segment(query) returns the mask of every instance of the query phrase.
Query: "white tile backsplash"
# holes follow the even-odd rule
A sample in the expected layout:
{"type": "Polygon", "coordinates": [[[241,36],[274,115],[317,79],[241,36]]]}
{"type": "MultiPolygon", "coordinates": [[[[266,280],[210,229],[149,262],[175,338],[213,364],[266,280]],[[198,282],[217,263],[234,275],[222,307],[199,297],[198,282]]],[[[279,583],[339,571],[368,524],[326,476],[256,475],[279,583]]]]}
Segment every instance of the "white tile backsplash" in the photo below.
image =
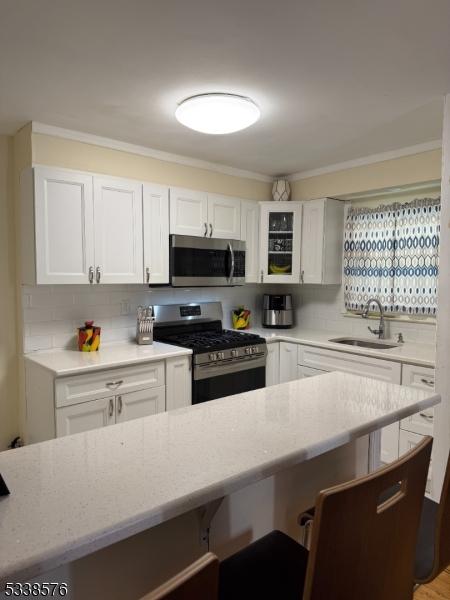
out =
{"type": "MultiPolygon", "coordinates": [[[[225,327],[231,327],[231,310],[242,303],[252,310],[252,324],[260,327],[262,297],[264,293],[292,293],[296,317],[296,325],[305,328],[367,337],[367,325],[375,326],[377,322],[343,316],[342,286],[316,286],[310,285],[296,286],[250,284],[242,287],[230,288],[150,288],[134,285],[89,287],[81,286],[23,286],[22,299],[24,323],[24,352],[53,348],[63,348],[76,347],[76,329],[87,320],[94,320],[102,329],[102,341],[107,342],[133,339],[135,332],[135,316],[138,305],[218,301],[222,302],[225,327]]],[[[406,341],[428,343],[435,343],[435,324],[411,322],[388,322],[388,336],[393,338],[401,331],[406,341]]]]}
{"type": "Polygon", "coordinates": [[[81,286],[22,286],[22,300],[24,323],[24,352],[54,348],[76,348],[76,328],[82,326],[86,320],[94,320],[102,329],[101,336],[102,342],[122,341],[134,339],[136,312],[138,305],[218,301],[222,302],[224,314],[224,327],[231,327],[231,310],[241,304],[251,309],[253,324],[259,326],[261,322],[262,293],[276,292],[273,287],[251,284],[242,287],[230,288],[199,288],[185,289],[168,287],[151,289],[140,285],[104,286],[97,288],[81,286]]]}

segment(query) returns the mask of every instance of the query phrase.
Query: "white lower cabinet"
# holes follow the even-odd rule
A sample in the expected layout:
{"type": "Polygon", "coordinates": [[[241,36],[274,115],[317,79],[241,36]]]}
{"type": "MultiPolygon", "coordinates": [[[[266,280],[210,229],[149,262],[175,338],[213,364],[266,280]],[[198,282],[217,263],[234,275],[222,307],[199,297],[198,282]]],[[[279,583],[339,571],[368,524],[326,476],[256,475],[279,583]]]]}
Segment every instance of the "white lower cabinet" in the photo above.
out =
{"type": "Polygon", "coordinates": [[[266,377],[266,387],[278,384],[280,381],[280,345],[279,341],[274,343],[268,343],[267,348],[266,377]]]}
{"type": "MultiPolygon", "coordinates": [[[[425,436],[412,432],[400,429],[399,446],[399,454],[402,455],[410,450],[423,440],[425,436]]],[[[430,461],[430,466],[429,468],[426,486],[426,495],[433,497],[433,488],[432,465],[432,461],[430,461]]]]}
{"type": "Polygon", "coordinates": [[[192,395],[191,356],[182,356],[166,359],[166,410],[170,410],[190,406],[192,402],[192,395]]]}
{"type": "Polygon", "coordinates": [[[297,368],[297,352],[298,346],[296,343],[280,342],[279,371],[279,382],[282,383],[292,381],[298,379],[297,368]]]}
{"type": "Polygon", "coordinates": [[[165,411],[166,405],[165,390],[165,386],[141,390],[120,395],[115,397],[115,409],[116,423],[127,421],[152,415],[165,411]]]}
{"type": "Polygon", "coordinates": [[[104,427],[115,422],[114,409],[114,397],[102,398],[83,403],[56,409],[56,437],[60,437],[83,432],[90,430],[104,427]]]}
{"type": "Polygon", "coordinates": [[[67,376],[56,377],[48,370],[32,360],[25,360],[27,424],[26,443],[32,443],[98,428],[117,423],[145,417],[174,408],[191,405],[191,356],[179,356],[163,360],[67,376]]]}
{"type": "MultiPolygon", "coordinates": [[[[298,360],[300,377],[311,376],[313,370],[316,374],[333,371],[341,371],[399,384],[401,383],[401,364],[381,359],[376,359],[349,353],[308,346],[298,345],[298,360]]],[[[399,454],[399,424],[395,423],[381,429],[381,459],[382,463],[388,463],[398,458],[399,454]]]]}

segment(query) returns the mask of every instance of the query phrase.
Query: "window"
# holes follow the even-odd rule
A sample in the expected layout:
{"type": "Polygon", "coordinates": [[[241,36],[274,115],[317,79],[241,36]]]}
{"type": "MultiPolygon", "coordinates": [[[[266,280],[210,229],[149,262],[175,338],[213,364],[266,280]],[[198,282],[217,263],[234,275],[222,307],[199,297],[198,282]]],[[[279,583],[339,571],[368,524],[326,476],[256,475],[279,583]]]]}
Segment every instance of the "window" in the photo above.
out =
{"type": "Polygon", "coordinates": [[[430,316],[436,315],[437,307],[437,290],[440,219],[440,199],[421,199],[405,204],[395,204],[374,208],[351,208],[347,214],[344,236],[344,296],[345,308],[350,311],[361,311],[370,297],[377,297],[387,313],[430,316]]]}

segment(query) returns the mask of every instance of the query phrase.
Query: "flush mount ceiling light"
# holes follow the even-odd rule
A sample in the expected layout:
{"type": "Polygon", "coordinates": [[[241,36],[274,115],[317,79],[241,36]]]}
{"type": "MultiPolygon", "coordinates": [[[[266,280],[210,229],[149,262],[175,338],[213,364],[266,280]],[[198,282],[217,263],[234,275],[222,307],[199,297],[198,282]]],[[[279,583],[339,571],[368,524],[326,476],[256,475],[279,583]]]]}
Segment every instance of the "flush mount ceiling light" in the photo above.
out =
{"type": "Polygon", "coordinates": [[[247,128],[258,120],[260,116],[260,108],[249,98],[233,94],[221,93],[208,93],[189,97],[179,104],[176,110],[175,115],[178,121],[187,127],[200,132],[210,134],[227,134],[247,128]]]}

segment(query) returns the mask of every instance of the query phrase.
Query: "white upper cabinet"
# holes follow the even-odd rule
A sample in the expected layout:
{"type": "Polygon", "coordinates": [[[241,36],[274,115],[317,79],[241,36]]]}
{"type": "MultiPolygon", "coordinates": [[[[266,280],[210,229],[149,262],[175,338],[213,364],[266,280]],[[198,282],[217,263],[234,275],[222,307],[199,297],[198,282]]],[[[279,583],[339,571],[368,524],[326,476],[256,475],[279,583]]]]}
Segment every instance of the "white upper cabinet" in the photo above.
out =
{"type": "Polygon", "coordinates": [[[259,281],[258,277],[259,271],[259,205],[256,201],[241,200],[241,240],[246,241],[246,257],[245,270],[247,283],[254,283],[259,281]]]}
{"type": "Polygon", "coordinates": [[[208,194],[208,222],[209,230],[208,235],[215,238],[240,240],[241,236],[241,200],[236,198],[214,194],[208,194]]]}
{"type": "Polygon", "coordinates": [[[34,181],[32,171],[26,172],[22,180],[22,204],[24,209],[22,217],[23,256],[24,262],[29,261],[24,267],[24,275],[27,283],[48,284],[78,284],[89,283],[89,276],[94,266],[93,197],[92,176],[60,169],[37,167],[34,171],[34,181]],[[34,212],[35,224],[32,223],[33,208],[32,203],[34,194],[34,212]],[[30,247],[35,238],[35,248],[30,247]]]}
{"type": "Polygon", "coordinates": [[[302,202],[275,202],[260,202],[260,283],[300,283],[301,223],[302,219],[302,202]]]}
{"type": "Polygon", "coordinates": [[[95,254],[95,279],[97,283],[143,283],[143,254],[142,231],[142,183],[113,178],[94,177],[94,220],[95,254]]]}
{"type": "Polygon", "coordinates": [[[170,233],[174,234],[203,237],[209,234],[208,209],[208,198],[206,192],[177,188],[170,188],[170,233]]]}
{"type": "Polygon", "coordinates": [[[236,198],[192,190],[177,188],[170,188],[170,233],[200,237],[208,237],[239,240],[241,231],[241,200],[236,198]]]}
{"type": "Polygon", "coordinates": [[[302,237],[301,250],[301,282],[313,284],[340,284],[342,277],[342,249],[344,222],[344,203],[335,199],[324,198],[305,202],[303,206],[302,237]]]}
{"type": "Polygon", "coordinates": [[[169,283],[169,190],[167,187],[149,184],[144,184],[143,189],[143,232],[144,254],[144,282],[151,284],[165,284],[169,283]]]}

